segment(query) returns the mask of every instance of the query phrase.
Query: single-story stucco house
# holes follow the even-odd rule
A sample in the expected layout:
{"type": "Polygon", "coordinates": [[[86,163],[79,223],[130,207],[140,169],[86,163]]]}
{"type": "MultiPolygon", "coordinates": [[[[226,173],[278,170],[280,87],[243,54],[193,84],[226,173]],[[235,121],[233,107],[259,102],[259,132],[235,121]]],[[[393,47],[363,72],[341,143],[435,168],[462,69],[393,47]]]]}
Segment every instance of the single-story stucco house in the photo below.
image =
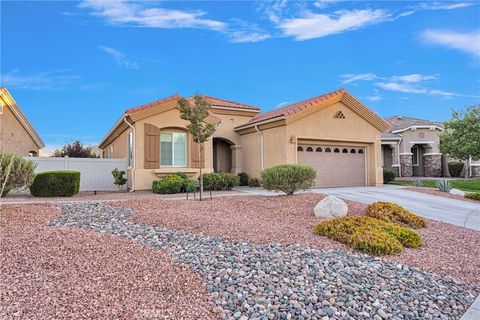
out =
{"type": "Polygon", "coordinates": [[[0,90],[0,150],[20,156],[39,156],[39,150],[45,146],[44,142],[42,140],[11,95],[7,89],[3,87],[0,90]]]}
{"type": "Polygon", "coordinates": [[[292,163],[302,163],[314,167],[317,172],[316,186],[377,186],[383,183],[381,160],[381,134],[391,126],[345,90],[342,89],[270,111],[262,113],[258,107],[208,96],[203,96],[212,106],[207,121],[218,124],[216,132],[201,148],[203,163],[200,163],[200,152],[186,129],[187,122],[180,118],[178,107],[179,95],[175,95],[127,110],[99,144],[105,158],[126,158],[128,187],[135,190],[151,189],[152,181],[174,172],[183,172],[192,177],[197,177],[201,165],[207,173],[212,171],[237,173],[245,172],[251,177],[259,177],[262,170],[279,164],[292,163]]]}

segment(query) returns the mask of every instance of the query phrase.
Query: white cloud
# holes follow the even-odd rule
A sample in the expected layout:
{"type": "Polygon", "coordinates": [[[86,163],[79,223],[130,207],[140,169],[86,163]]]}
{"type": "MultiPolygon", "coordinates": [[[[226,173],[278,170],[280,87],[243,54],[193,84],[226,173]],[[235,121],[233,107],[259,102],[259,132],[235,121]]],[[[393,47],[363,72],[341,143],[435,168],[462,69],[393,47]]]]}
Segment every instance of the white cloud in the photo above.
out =
{"type": "Polygon", "coordinates": [[[118,66],[123,67],[129,69],[138,69],[139,67],[138,63],[133,61],[129,61],[123,53],[113,48],[100,45],[99,44],[98,48],[103,51],[105,52],[112,57],[118,66]]]}
{"type": "Polygon", "coordinates": [[[301,17],[297,18],[287,19],[278,23],[277,27],[282,30],[284,35],[293,37],[297,40],[305,40],[324,37],[330,35],[352,30],[360,29],[369,25],[377,24],[390,18],[390,16],[386,11],[379,9],[373,10],[369,9],[363,10],[346,10],[338,11],[333,14],[318,14],[307,11],[301,17]]]}
{"type": "Polygon", "coordinates": [[[256,32],[240,31],[231,31],[233,32],[229,32],[229,38],[231,42],[238,43],[250,43],[262,41],[270,38],[271,36],[267,33],[256,32]]]}
{"type": "Polygon", "coordinates": [[[77,82],[80,78],[79,76],[70,74],[71,69],[64,69],[46,72],[40,72],[24,75],[20,74],[19,70],[16,69],[1,75],[2,85],[13,88],[33,90],[47,90],[62,89],[69,85],[77,82]]]}
{"type": "Polygon", "coordinates": [[[340,77],[344,79],[342,82],[342,84],[346,84],[357,81],[370,81],[376,79],[377,77],[375,74],[371,73],[364,73],[362,74],[341,74],[340,77]]]}
{"type": "Polygon", "coordinates": [[[276,105],[278,106],[276,106],[277,108],[282,107],[287,105],[290,103],[287,101],[283,101],[285,102],[282,102],[276,105]]]}
{"type": "Polygon", "coordinates": [[[322,9],[327,7],[331,5],[343,1],[341,0],[316,0],[313,5],[318,8],[320,8],[322,9]]]}
{"type": "Polygon", "coordinates": [[[393,81],[397,81],[411,83],[416,83],[429,81],[438,79],[438,76],[434,75],[411,74],[410,74],[406,75],[398,76],[392,76],[391,79],[393,81]]]}
{"type": "Polygon", "coordinates": [[[381,100],[382,100],[382,96],[378,95],[373,95],[371,96],[367,96],[366,99],[373,102],[377,102],[381,100]]]}
{"type": "Polygon", "coordinates": [[[451,10],[464,8],[469,7],[474,5],[474,3],[472,2],[448,2],[444,1],[442,2],[429,2],[421,3],[419,4],[419,8],[427,10],[451,10]]]}
{"type": "Polygon", "coordinates": [[[385,90],[406,93],[431,95],[440,96],[444,98],[463,97],[478,99],[480,96],[476,95],[461,94],[442,90],[438,89],[433,89],[406,83],[388,82],[376,82],[375,85],[385,90]]]}
{"type": "Polygon", "coordinates": [[[429,44],[444,46],[450,48],[462,51],[473,55],[480,58],[480,30],[478,31],[467,33],[456,32],[448,30],[434,30],[426,29],[421,34],[421,39],[425,42],[429,44]]]}
{"type": "Polygon", "coordinates": [[[80,5],[81,8],[89,9],[93,11],[91,14],[105,18],[109,23],[117,25],[132,25],[141,27],[160,28],[170,29],[181,28],[199,28],[220,31],[227,29],[227,24],[223,22],[204,18],[207,12],[199,11],[184,11],[172,9],[145,6],[148,2],[137,3],[133,2],[128,2],[121,0],[117,1],[99,0],[85,0],[80,5]]]}

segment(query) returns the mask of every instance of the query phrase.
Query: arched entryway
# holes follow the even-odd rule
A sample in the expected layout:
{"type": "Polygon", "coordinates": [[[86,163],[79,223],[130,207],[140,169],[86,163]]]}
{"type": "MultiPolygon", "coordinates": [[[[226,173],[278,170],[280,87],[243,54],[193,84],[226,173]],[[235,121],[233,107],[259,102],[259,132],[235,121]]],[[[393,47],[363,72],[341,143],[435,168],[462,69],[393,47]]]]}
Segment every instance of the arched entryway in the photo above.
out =
{"type": "Polygon", "coordinates": [[[230,173],[232,170],[232,147],[234,144],[230,141],[226,139],[220,138],[213,138],[213,168],[215,172],[225,172],[230,173]]]}

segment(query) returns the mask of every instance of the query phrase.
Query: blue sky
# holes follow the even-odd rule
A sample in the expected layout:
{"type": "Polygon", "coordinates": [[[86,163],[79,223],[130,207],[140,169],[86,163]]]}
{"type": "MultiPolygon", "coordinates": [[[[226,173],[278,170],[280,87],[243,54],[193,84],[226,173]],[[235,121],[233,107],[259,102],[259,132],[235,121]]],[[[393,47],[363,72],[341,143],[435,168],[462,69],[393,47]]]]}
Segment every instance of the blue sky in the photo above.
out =
{"type": "Polygon", "coordinates": [[[258,106],[267,110],[344,87],[382,116],[400,114],[436,120],[448,120],[452,107],[457,109],[480,102],[480,7],[478,2],[420,2],[274,1],[177,2],[155,1],[132,2],[91,0],[81,2],[1,1],[1,85],[7,87],[47,144],[47,151],[78,138],[88,144],[98,143],[125,109],[176,93],[187,96],[197,92],[258,106]]]}

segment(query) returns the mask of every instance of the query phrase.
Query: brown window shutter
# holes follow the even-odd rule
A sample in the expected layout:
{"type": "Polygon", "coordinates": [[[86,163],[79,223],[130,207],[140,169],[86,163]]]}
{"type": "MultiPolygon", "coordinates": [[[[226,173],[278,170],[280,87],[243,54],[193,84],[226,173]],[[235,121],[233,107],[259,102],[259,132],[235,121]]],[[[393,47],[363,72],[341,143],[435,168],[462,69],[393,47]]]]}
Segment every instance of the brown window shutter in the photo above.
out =
{"type": "Polygon", "coordinates": [[[193,138],[190,139],[191,143],[191,155],[192,155],[191,159],[192,164],[192,168],[200,168],[200,167],[204,168],[205,160],[205,155],[204,144],[200,144],[200,153],[199,150],[198,143],[194,143],[193,138]],[[200,157],[200,154],[202,154],[202,157],[200,157]]]}
{"type": "Polygon", "coordinates": [[[144,165],[145,169],[156,169],[160,167],[160,160],[159,162],[160,154],[160,129],[154,125],[148,124],[144,124],[144,165]]]}

